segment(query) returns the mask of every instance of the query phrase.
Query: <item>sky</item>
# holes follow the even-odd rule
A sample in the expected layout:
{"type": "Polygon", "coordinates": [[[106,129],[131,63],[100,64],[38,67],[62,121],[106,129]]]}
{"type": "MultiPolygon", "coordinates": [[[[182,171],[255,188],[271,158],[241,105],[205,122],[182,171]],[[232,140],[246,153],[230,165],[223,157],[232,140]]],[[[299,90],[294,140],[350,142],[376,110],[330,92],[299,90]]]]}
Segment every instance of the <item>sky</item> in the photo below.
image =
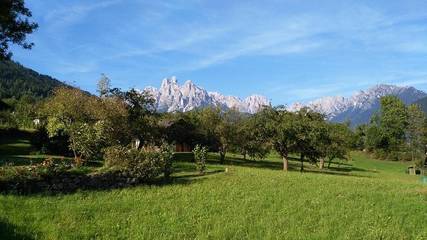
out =
{"type": "Polygon", "coordinates": [[[412,86],[427,91],[427,1],[359,0],[355,1],[301,0],[217,0],[213,1],[191,0],[108,0],[102,1],[90,0],[26,0],[26,4],[33,14],[33,18],[39,25],[39,29],[27,38],[36,44],[31,51],[13,47],[13,59],[28,67],[89,91],[95,92],[96,83],[103,72],[110,78],[113,86],[124,89],[150,86],[159,87],[163,78],[176,75],[180,84],[189,79],[205,89],[243,98],[252,94],[266,95],[274,104],[290,104],[297,101],[304,102],[324,96],[347,96],[359,90],[381,83],[412,86]]]}

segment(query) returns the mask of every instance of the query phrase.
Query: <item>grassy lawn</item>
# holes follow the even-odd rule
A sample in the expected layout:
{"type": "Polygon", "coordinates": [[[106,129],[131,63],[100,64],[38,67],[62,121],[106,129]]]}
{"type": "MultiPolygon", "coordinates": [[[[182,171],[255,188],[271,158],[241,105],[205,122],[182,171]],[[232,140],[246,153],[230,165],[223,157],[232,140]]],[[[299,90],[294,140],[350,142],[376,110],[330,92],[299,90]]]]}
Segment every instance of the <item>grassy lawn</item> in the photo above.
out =
{"type": "Polygon", "coordinates": [[[420,183],[419,177],[405,175],[406,164],[373,160],[363,153],[355,152],[352,160],[339,165],[333,163],[331,169],[320,172],[316,167],[306,163],[306,172],[302,173],[298,172],[299,162],[291,161],[291,172],[285,173],[281,171],[281,163],[278,157],[273,155],[262,161],[245,161],[236,155],[229,155],[226,165],[218,165],[218,155],[211,154],[208,166],[208,174],[200,176],[196,173],[189,154],[179,154],[173,181],[168,184],[144,185],[131,188],[102,191],[81,191],[73,194],[53,195],[44,194],[21,196],[10,194],[0,195],[0,239],[18,238],[25,239],[286,239],[427,239],[427,186],[420,183]]]}

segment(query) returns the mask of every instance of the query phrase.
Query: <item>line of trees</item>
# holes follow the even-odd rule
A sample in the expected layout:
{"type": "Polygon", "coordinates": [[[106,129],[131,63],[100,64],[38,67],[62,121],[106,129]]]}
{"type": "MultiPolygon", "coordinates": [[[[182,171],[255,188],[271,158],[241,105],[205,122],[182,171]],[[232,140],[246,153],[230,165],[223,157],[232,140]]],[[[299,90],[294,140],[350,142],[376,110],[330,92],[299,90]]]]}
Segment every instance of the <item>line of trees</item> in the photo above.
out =
{"type": "Polygon", "coordinates": [[[417,105],[406,106],[397,97],[389,96],[382,98],[380,111],[373,116],[370,124],[362,125],[353,130],[349,127],[350,123],[332,123],[325,120],[325,116],[306,107],[294,112],[288,112],[284,106],[272,107],[266,106],[256,114],[241,113],[233,109],[225,110],[214,107],[208,107],[187,112],[161,113],[156,112],[154,99],[146,93],[135,90],[124,91],[110,86],[110,81],[104,74],[98,84],[98,97],[74,88],[60,87],[56,89],[51,97],[34,105],[29,111],[41,120],[39,135],[43,139],[35,142],[44,142],[44,148],[47,152],[51,148],[58,149],[58,144],[51,144],[55,140],[68,143],[69,151],[80,165],[89,159],[102,159],[105,149],[114,146],[133,146],[137,148],[149,145],[159,146],[164,143],[184,145],[191,151],[196,145],[205,146],[210,152],[218,152],[221,164],[225,162],[227,153],[231,152],[241,154],[244,159],[262,159],[273,150],[279,154],[283,160],[283,170],[288,171],[290,157],[300,159],[300,170],[304,171],[304,161],[316,164],[320,168],[329,167],[334,159],[346,159],[351,149],[365,150],[373,153],[379,158],[399,160],[424,160],[425,146],[427,138],[427,122],[424,114],[417,105]]]}
{"type": "Polygon", "coordinates": [[[358,126],[355,130],[354,148],[362,149],[375,154],[377,158],[393,160],[400,160],[415,161],[420,166],[425,160],[426,155],[427,133],[427,119],[424,113],[419,106],[414,104],[407,106],[396,96],[386,96],[380,99],[380,111],[372,117],[370,123],[358,126]]]}
{"type": "Polygon", "coordinates": [[[61,137],[67,138],[71,152],[78,164],[82,164],[89,159],[102,159],[105,149],[114,146],[133,146],[137,148],[148,145],[160,145],[164,142],[187,145],[192,150],[196,145],[205,146],[210,151],[219,153],[221,163],[225,162],[227,153],[232,152],[242,154],[243,158],[262,159],[274,149],[283,159],[283,170],[289,170],[289,156],[299,157],[301,163],[300,170],[304,171],[304,162],[308,161],[323,168],[328,161],[328,167],[333,159],[343,159],[347,157],[354,136],[347,124],[329,123],[322,114],[304,108],[296,112],[289,112],[283,107],[274,107],[266,106],[259,112],[252,115],[239,112],[233,109],[225,110],[214,107],[209,107],[182,113],[156,113],[153,98],[144,92],[139,92],[133,89],[125,91],[115,88],[111,88],[109,79],[103,75],[98,84],[98,97],[73,88],[60,87],[55,90],[53,95],[44,102],[38,112],[42,122],[40,131],[45,131],[49,139],[61,137]]]}

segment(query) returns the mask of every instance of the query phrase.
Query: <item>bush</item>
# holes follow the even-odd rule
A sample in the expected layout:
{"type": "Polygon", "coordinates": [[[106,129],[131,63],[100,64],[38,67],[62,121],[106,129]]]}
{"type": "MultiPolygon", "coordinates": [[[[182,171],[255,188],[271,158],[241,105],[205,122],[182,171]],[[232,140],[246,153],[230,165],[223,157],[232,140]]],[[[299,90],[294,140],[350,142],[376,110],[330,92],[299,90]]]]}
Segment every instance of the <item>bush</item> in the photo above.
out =
{"type": "Polygon", "coordinates": [[[163,164],[164,166],[163,171],[165,178],[169,178],[173,171],[173,167],[172,165],[174,157],[173,148],[172,146],[164,142],[161,146],[161,148],[160,148],[163,164]]]}
{"type": "Polygon", "coordinates": [[[62,159],[55,160],[50,157],[46,159],[41,163],[37,164],[28,166],[12,166],[0,167],[0,180],[6,180],[10,181],[23,182],[38,179],[40,179],[54,175],[60,174],[65,172],[72,168],[71,163],[62,159]]]}
{"type": "Polygon", "coordinates": [[[106,167],[127,167],[128,161],[127,163],[128,153],[126,152],[130,151],[130,149],[126,147],[118,145],[114,146],[112,146],[104,149],[104,163],[106,167]]]}
{"type": "Polygon", "coordinates": [[[142,181],[151,180],[163,173],[165,177],[169,177],[172,172],[172,167],[173,153],[171,147],[164,143],[160,148],[152,146],[141,149],[130,148],[121,146],[113,146],[106,149],[104,156],[106,166],[120,169],[125,174],[142,181]]]}
{"type": "Polygon", "coordinates": [[[200,174],[204,174],[206,169],[207,152],[207,148],[206,147],[202,147],[198,144],[199,145],[196,145],[192,152],[193,152],[194,156],[195,164],[196,162],[196,167],[200,174]]]}

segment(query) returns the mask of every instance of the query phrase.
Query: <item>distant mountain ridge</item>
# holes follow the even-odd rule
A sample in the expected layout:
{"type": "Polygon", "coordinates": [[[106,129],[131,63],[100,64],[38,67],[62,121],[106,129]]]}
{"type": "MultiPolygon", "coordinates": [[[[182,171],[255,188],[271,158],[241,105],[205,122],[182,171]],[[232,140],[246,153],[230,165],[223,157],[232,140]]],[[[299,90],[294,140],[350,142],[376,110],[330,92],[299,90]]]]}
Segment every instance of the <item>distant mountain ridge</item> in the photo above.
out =
{"type": "MultiPolygon", "coordinates": [[[[424,111],[427,112],[427,94],[413,87],[407,86],[397,86],[384,84],[380,84],[372,87],[364,91],[360,91],[349,97],[333,96],[324,97],[305,103],[295,103],[289,106],[287,110],[294,111],[304,107],[308,107],[326,115],[327,119],[333,122],[341,122],[350,121],[353,126],[369,122],[370,118],[380,107],[379,101],[381,97],[389,95],[394,95],[400,98],[405,104],[418,103],[424,111]]],[[[188,111],[209,106],[217,106],[224,110],[233,108],[245,113],[257,113],[264,105],[271,105],[270,101],[265,97],[260,95],[252,95],[244,99],[233,96],[226,96],[216,92],[209,92],[188,80],[183,85],[179,85],[176,77],[171,77],[163,80],[160,88],[148,87],[144,89],[148,92],[155,98],[157,110],[163,112],[188,111]]],[[[0,61],[0,99],[13,97],[18,98],[25,95],[29,95],[38,98],[43,98],[49,96],[53,89],[59,86],[67,86],[66,84],[54,78],[37,72],[12,61],[0,61]]]]}
{"type": "Polygon", "coordinates": [[[266,97],[259,95],[252,95],[242,100],[240,98],[233,96],[226,96],[216,92],[209,92],[193,83],[191,80],[187,80],[184,84],[180,86],[176,77],[164,78],[159,89],[152,87],[147,87],[143,90],[155,97],[157,110],[163,112],[171,112],[180,111],[184,112],[199,108],[210,106],[215,106],[225,110],[233,108],[241,112],[251,113],[255,113],[261,109],[264,105],[270,105],[270,101],[266,97]]]}
{"type": "Polygon", "coordinates": [[[350,121],[353,126],[356,126],[364,123],[368,123],[372,114],[379,110],[381,97],[389,95],[393,95],[398,97],[406,104],[411,104],[423,98],[427,97],[426,93],[413,87],[407,86],[402,87],[393,85],[381,84],[370,88],[365,91],[360,91],[349,97],[348,98],[339,96],[331,97],[323,97],[307,103],[306,104],[296,103],[288,107],[288,110],[293,111],[297,110],[304,106],[325,114],[328,119],[333,122],[341,122],[350,121]]]}
{"type": "Polygon", "coordinates": [[[38,98],[42,98],[46,97],[51,93],[54,88],[61,86],[66,86],[66,84],[58,80],[47,75],[40,74],[33,70],[25,67],[18,63],[11,61],[0,61],[0,99],[13,97],[18,98],[22,96],[27,95],[38,98]]]}
{"type": "Polygon", "coordinates": [[[422,98],[418,100],[415,102],[413,103],[419,105],[422,111],[426,113],[427,113],[427,97],[423,97],[425,98],[422,98]]]}

